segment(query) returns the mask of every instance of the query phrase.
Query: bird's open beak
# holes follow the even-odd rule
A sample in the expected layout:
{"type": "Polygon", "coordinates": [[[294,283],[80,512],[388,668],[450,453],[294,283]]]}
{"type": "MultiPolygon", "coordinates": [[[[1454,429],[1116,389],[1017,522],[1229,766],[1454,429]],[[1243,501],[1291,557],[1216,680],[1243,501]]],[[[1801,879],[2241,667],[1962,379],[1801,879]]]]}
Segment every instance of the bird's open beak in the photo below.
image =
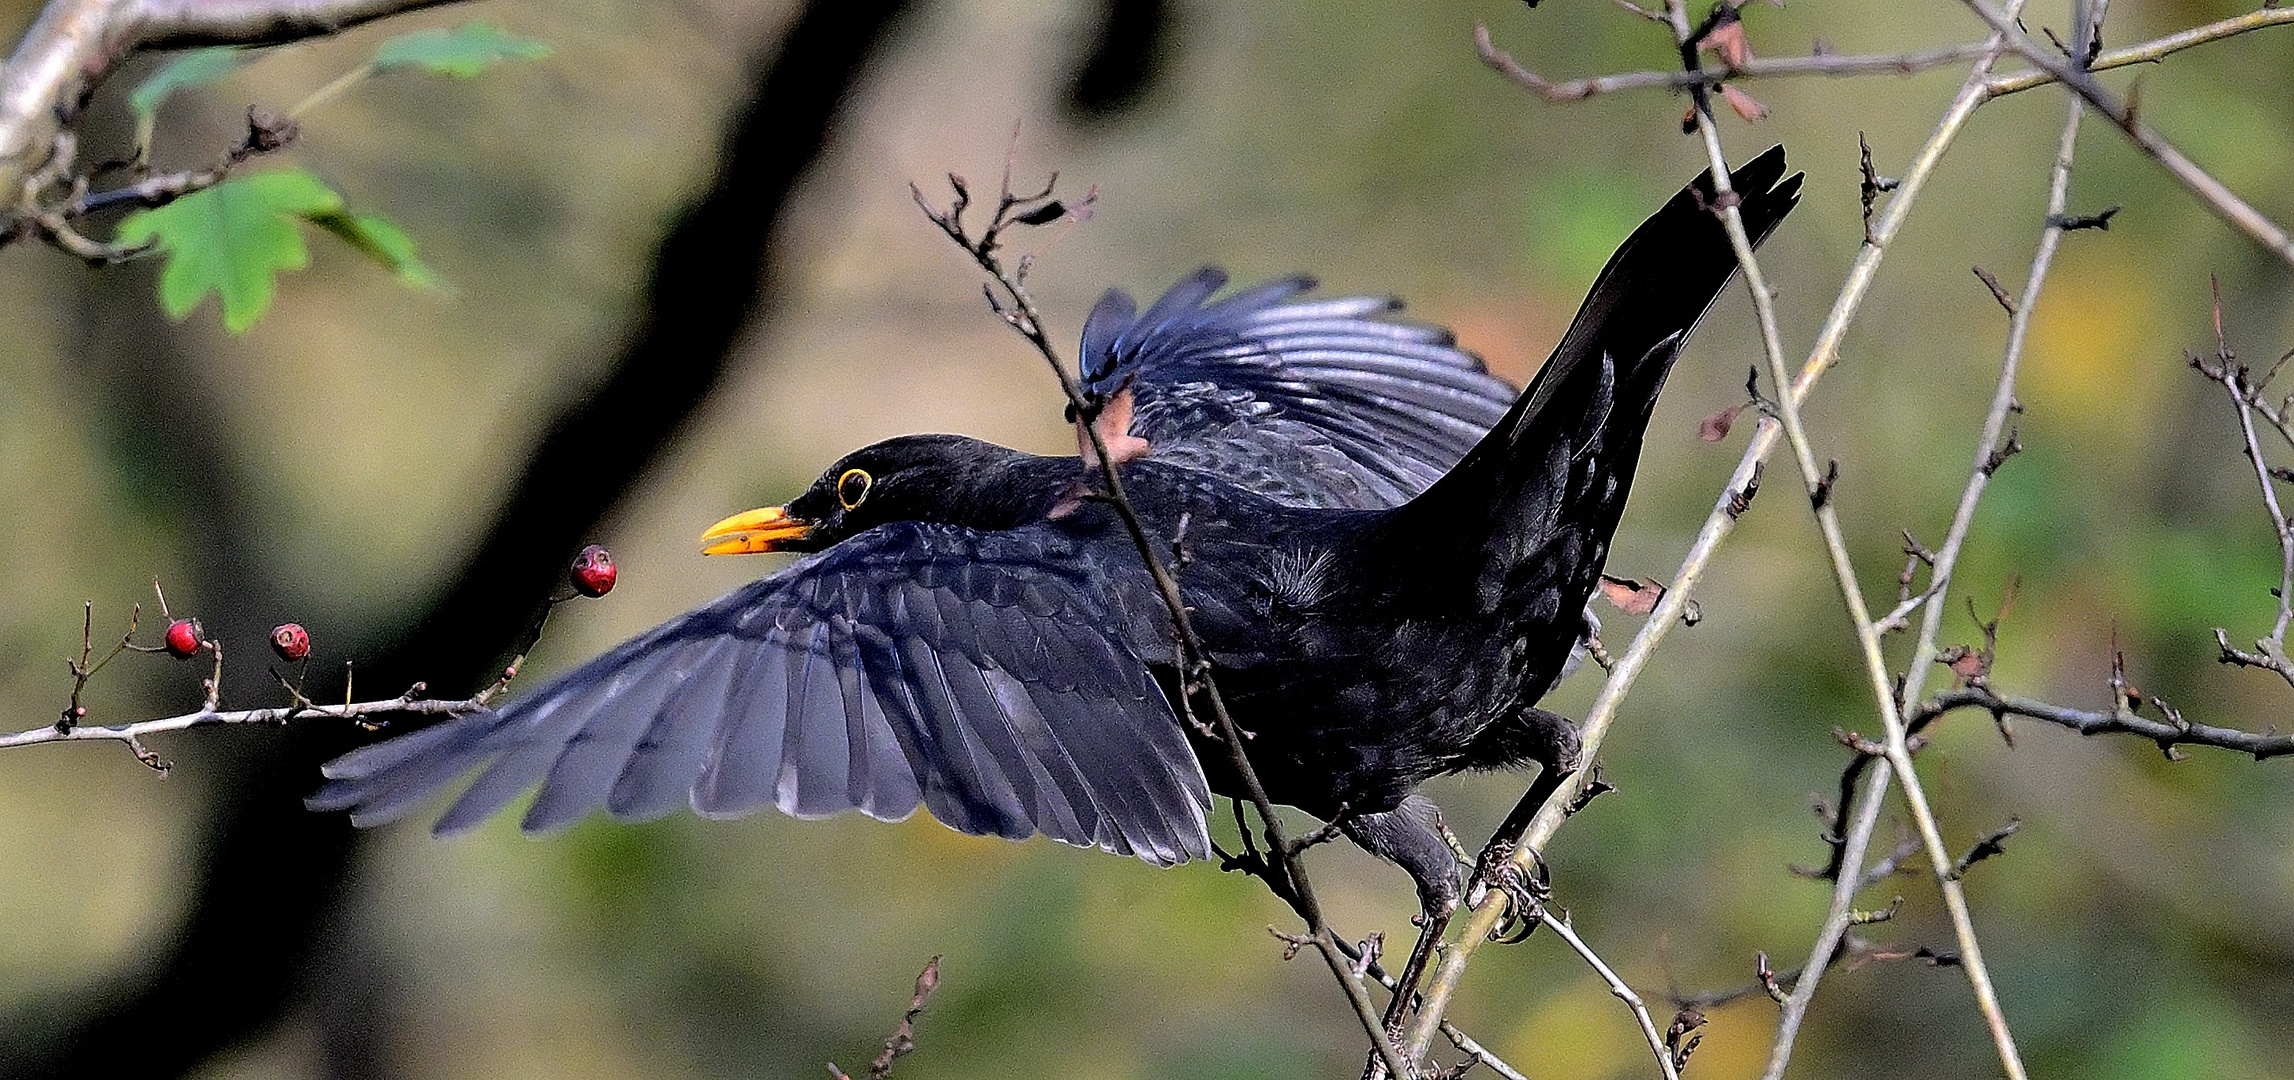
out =
{"type": "Polygon", "coordinates": [[[790,516],[782,507],[766,507],[725,518],[712,526],[701,535],[705,555],[760,553],[784,550],[787,542],[806,538],[813,530],[816,523],[790,516]]]}

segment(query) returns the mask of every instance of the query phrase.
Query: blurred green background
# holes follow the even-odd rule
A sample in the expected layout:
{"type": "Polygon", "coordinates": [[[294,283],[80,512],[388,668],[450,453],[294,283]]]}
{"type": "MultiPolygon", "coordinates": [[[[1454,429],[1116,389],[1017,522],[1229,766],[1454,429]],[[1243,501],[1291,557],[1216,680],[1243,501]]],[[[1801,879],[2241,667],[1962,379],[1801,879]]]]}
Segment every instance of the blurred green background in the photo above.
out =
{"type": "MultiPolygon", "coordinates": [[[[1703,163],[1673,97],[1643,92],[1552,106],[1494,77],[1472,55],[1472,24],[1552,78],[1668,65],[1672,51],[1655,29],[1600,2],[1247,3],[1183,2],[1162,78],[1136,110],[1096,126],[1065,122],[1054,104],[1095,17],[1085,4],[957,2],[919,10],[865,79],[796,203],[777,318],[744,344],[737,372],[600,534],[624,569],[611,599],[561,610],[530,669],[545,676],[771,567],[697,556],[693,537],[720,515],[785,498],[844,450],[897,432],[960,431],[1048,453],[1069,445],[1041,362],[982,309],[975,276],[915,212],[907,182],[994,175],[1018,119],[1022,173],[1101,193],[1091,222],[1030,233],[1037,291],[1065,345],[1102,287],[1151,294],[1206,261],[1248,280],[1304,269],[1336,292],[1396,293],[1517,381],[1530,375],[1617,240],[1703,163]]],[[[176,99],[160,119],[160,161],[203,162],[251,103],[291,104],[397,32],[484,16],[557,52],[472,82],[386,77],[310,115],[291,158],[404,225],[450,288],[418,293],[326,242],[252,333],[226,337],[211,306],[158,331],[227,424],[209,433],[254,500],[228,557],[279,583],[293,610],[240,611],[186,569],[200,561],[138,467],[174,445],[110,411],[75,358],[117,326],[151,323],[153,264],[99,270],[20,244],[0,269],[0,693],[8,730],[40,725],[64,702],[83,600],[94,599],[99,636],[163,577],[176,608],[258,627],[297,618],[331,665],[418,606],[485,524],[541,422],[584,389],[631,319],[652,243],[706,176],[749,56],[774,42],[790,4],[487,0],[272,52],[235,79],[176,99]]],[[[589,823],[536,843],[503,821],[449,843],[400,824],[363,851],[355,894],[282,1025],[201,1069],[206,1078],[321,1077],[344,1027],[384,1041],[400,1075],[427,1077],[805,1077],[872,1058],[927,957],[943,954],[943,981],[902,1076],[1323,1077],[1359,1068],[1360,1034],[1319,963],[1282,961],[1265,928],[1291,919],[1257,882],[1197,865],[1163,872],[1089,851],[958,836],[931,823],[765,816],[734,822],[589,823]]],[[[2226,403],[2181,358],[2210,344],[2207,275],[2219,273],[2232,346],[2263,361],[2294,345],[2294,279],[2092,120],[2071,189],[2074,213],[2124,203],[2109,232],[2071,235],[2035,319],[2017,457],[1990,492],[1958,581],[1986,612],[2019,579],[1995,681],[2006,691],[2099,707],[2114,633],[2136,683],[2211,724],[2287,728],[2287,688],[2213,663],[2212,626],[2248,641],[2269,629],[2278,556],[2226,403]]],[[[1922,766],[1954,846],[2019,815],[2024,829],[1967,884],[2009,1018],[2039,1075],[2294,1077],[2294,765],[2079,737],[2025,722],[2010,749],[1978,715],[1948,720],[1922,766]]],[[[1705,621],[1672,637],[1626,707],[1603,764],[1620,788],[1569,825],[1551,851],[1559,905],[1645,995],[1741,985],[1764,949],[1783,967],[1803,957],[1828,894],[1785,868],[1824,860],[1809,794],[1831,795],[1844,757],[1832,728],[1877,728],[1809,516],[1778,471],[1699,591],[1705,621]]],[[[1938,541],[1964,477],[2005,328],[1971,263],[2019,288],[2037,231],[2062,99],[2046,89],[1985,107],[1926,194],[1809,413],[1871,597],[1893,602],[1901,529],[1938,541]]],[[[0,755],[0,1016],[150,964],[194,887],[184,852],[208,810],[201,774],[272,735],[232,729],[164,739],[165,783],[112,746],[42,747],[0,755]]],[[[1916,78],[1749,83],[1771,119],[1722,122],[1734,159],[1783,141],[1810,182],[1802,209],[1766,248],[1787,339],[1804,349],[1860,240],[1856,133],[1897,173],[1960,81],[1950,69],[1916,78]]],[[[2144,116],[2276,220],[2294,219],[2294,30],[2272,30],[2182,55],[2139,74],[2144,116]]],[[[1720,446],[1697,441],[1698,419],[1737,401],[1756,348],[1743,295],[1732,291],[1690,349],[1658,411],[1611,571],[1667,577],[1737,459],[1748,424],[1720,446]]],[[[1539,1080],[1644,1075],[1651,1069],[1627,1015],[1580,963],[1546,936],[1479,955],[1454,1012],[1463,1026],[1539,1080]]],[[[1827,979],[1795,1075],[1986,1076],[1997,1070],[1962,976],[1915,963],[1869,963],[1827,979]]],[[[1764,55],[1892,50],[1973,39],[1978,24],[1957,4],[1843,0],[1746,11],[1764,55]]],[[[1341,929],[1407,940],[1413,893],[1394,869],[1334,845],[1311,864],[1341,929]]],[[[99,721],[195,705],[192,665],[131,656],[90,690],[99,721]]],[[[1691,1076],[1748,1076],[1765,1057],[1776,1009],[1759,998],[1715,1011],[1691,1076]]],[[[1935,889],[1907,875],[1867,894],[1908,903],[1874,941],[1951,947],[1935,889]]],[[[2222,2],[2117,3],[2105,41],[2116,46],[2242,10],[2222,2]]],[[[1435,791],[1470,843],[1496,823],[1522,781],[1476,775],[1435,791]]],[[[1580,675],[1546,704],[1580,715],[1598,684],[1580,675]]],[[[115,118],[146,57],[96,99],[115,118]]],[[[2065,4],[2034,4],[2028,24],[2065,26],[2065,4]]],[[[13,38],[35,6],[0,4],[13,38]]]]}

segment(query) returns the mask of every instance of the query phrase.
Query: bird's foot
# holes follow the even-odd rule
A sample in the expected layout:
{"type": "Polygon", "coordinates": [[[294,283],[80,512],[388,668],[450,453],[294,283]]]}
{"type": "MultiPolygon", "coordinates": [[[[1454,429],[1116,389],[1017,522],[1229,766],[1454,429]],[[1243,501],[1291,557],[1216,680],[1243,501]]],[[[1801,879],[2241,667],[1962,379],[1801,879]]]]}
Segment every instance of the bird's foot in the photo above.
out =
{"type": "Polygon", "coordinates": [[[1522,866],[1515,858],[1516,844],[1495,842],[1485,850],[1477,865],[1475,879],[1507,896],[1508,907],[1500,922],[1490,931],[1490,940],[1500,943],[1516,943],[1526,939],[1545,917],[1545,902],[1551,899],[1548,866],[1534,848],[1528,849],[1535,870],[1522,866]]]}

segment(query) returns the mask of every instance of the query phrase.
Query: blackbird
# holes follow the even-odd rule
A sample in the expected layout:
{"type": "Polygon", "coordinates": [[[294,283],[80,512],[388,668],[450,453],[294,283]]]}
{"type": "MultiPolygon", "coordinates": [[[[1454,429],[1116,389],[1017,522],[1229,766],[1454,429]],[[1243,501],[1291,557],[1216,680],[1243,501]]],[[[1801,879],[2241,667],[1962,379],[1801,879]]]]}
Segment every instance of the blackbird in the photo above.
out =
{"type": "MultiPolygon", "coordinates": [[[[1180,586],[1254,768],[1272,799],[1320,817],[1411,875],[1428,912],[1448,912],[1460,892],[1459,865],[1419,784],[1442,773],[1571,764],[1578,745],[1572,722],[1535,707],[1570,657],[1629,488],[1654,401],[1682,344],[1737,268],[1707,172],[1638,227],[1609,261],[1551,358],[1520,395],[1439,330],[1376,317],[1394,304],[1376,299],[1299,300],[1311,281],[1289,278],[1214,299],[1226,276],[1208,268],[1180,282],[1144,312],[1113,291],[1090,313],[1082,337],[1083,388],[1149,535],[1175,541],[1180,586]]],[[[1036,833],[1165,865],[1210,856],[1210,794],[1242,791],[1226,753],[1177,717],[1177,648],[1168,613],[1085,458],[1032,455],[958,435],[910,435],[849,453],[789,504],[730,517],[703,534],[707,553],[802,551],[810,556],[622,645],[518,700],[352,752],[328,765],[313,808],[350,810],[360,825],[394,820],[467,771],[486,766],[435,825],[442,835],[473,826],[539,784],[522,824],[529,832],[565,826],[600,806],[619,819],[651,819],[685,805],[714,818],[775,806],[801,818],[852,810],[899,820],[921,805],[957,831],[1022,838],[1036,833]]],[[[1793,208],[1801,187],[1776,147],[1731,174],[1746,227],[1758,243],[1793,208]]]]}

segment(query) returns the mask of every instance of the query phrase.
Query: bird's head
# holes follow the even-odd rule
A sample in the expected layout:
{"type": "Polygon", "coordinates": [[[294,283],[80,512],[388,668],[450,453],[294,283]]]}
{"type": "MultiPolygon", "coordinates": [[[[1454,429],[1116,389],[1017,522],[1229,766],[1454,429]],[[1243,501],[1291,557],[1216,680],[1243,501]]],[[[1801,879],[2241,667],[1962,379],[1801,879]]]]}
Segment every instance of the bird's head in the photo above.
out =
{"type": "Polygon", "coordinates": [[[992,528],[1010,527],[1006,505],[1016,493],[1008,465],[1016,459],[1032,457],[989,443],[957,435],[910,435],[879,442],[850,453],[828,468],[805,492],[784,505],[753,510],[721,520],[703,533],[704,555],[773,552],[817,552],[878,525],[896,521],[932,521],[992,528]]]}

